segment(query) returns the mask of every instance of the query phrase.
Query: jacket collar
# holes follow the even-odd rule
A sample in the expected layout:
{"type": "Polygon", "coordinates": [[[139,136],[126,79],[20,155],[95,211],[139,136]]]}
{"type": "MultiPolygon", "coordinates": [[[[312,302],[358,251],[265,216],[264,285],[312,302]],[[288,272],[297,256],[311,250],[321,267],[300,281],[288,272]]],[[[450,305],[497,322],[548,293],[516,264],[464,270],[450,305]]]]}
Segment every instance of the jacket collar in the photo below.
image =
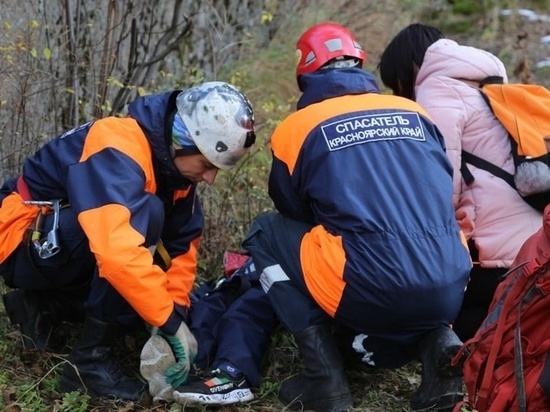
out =
{"type": "Polygon", "coordinates": [[[173,160],[173,156],[170,149],[172,144],[171,131],[171,126],[174,115],[177,109],[175,102],[176,98],[180,91],[174,91],[139,97],[130,104],[128,110],[128,114],[135,119],[145,134],[152,148],[155,162],[155,171],[163,180],[167,180],[170,186],[178,186],[191,184],[191,182],[180,174],[175,165],[173,160]]]}
{"type": "Polygon", "coordinates": [[[297,110],[301,109],[311,104],[318,103],[324,100],[345,95],[372,93],[381,93],[375,78],[371,73],[356,67],[351,68],[331,69],[319,70],[315,72],[301,75],[298,80],[300,89],[303,93],[297,104],[297,110]]]}

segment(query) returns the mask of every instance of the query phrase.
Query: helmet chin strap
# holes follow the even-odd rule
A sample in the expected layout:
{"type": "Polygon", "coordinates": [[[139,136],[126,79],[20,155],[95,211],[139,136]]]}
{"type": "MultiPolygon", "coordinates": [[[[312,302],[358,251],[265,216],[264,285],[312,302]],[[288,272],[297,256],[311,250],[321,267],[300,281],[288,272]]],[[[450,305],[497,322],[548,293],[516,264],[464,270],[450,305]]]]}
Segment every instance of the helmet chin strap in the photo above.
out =
{"type": "Polygon", "coordinates": [[[170,153],[172,154],[172,158],[179,156],[191,155],[202,154],[201,152],[196,146],[179,148],[177,149],[172,146],[170,146],[170,153]]]}
{"type": "Polygon", "coordinates": [[[349,58],[341,57],[332,60],[321,67],[321,69],[332,68],[340,68],[355,67],[360,66],[361,61],[359,59],[355,58],[349,58]]]}

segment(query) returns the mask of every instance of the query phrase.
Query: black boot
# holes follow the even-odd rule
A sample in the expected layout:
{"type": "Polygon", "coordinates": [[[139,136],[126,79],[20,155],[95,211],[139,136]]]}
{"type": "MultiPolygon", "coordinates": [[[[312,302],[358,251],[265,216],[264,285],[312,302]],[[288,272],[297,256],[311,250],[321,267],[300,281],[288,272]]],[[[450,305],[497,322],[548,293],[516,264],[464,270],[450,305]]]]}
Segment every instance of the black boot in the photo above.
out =
{"type": "Polygon", "coordinates": [[[24,349],[52,350],[56,351],[62,347],[62,342],[55,334],[56,329],[60,322],[60,312],[54,309],[49,303],[44,295],[45,291],[38,291],[17,289],[9,292],[3,295],[4,306],[11,323],[19,325],[24,349]]]}
{"type": "Polygon", "coordinates": [[[422,378],[420,387],[413,395],[410,402],[411,410],[416,411],[426,410],[443,411],[452,411],[454,406],[464,398],[462,370],[461,365],[451,366],[451,360],[462,346],[462,342],[449,327],[441,327],[429,333],[417,344],[417,355],[422,365],[422,378]]]}
{"type": "Polygon", "coordinates": [[[283,404],[292,410],[313,410],[319,412],[328,412],[345,411],[352,408],[353,401],[341,359],[331,331],[328,325],[314,325],[295,335],[294,336],[305,368],[299,375],[291,377],[282,382],[279,394],[279,398],[283,404]]]}
{"type": "Polygon", "coordinates": [[[117,327],[115,325],[109,324],[87,316],[83,326],[81,338],[77,342],[69,355],[68,362],[64,366],[61,378],[61,391],[68,392],[79,390],[85,391],[92,397],[114,397],[129,400],[139,400],[146,386],[139,379],[130,377],[117,362],[114,355],[112,346],[117,327]]]}

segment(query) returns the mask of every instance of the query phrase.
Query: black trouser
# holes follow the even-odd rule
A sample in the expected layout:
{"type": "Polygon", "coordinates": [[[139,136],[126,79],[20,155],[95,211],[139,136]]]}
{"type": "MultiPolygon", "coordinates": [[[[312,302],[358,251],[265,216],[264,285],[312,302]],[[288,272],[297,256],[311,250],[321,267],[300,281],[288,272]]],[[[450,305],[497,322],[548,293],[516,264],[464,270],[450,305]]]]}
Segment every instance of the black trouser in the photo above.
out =
{"type": "Polygon", "coordinates": [[[455,332],[463,342],[473,337],[475,333],[485,318],[492,300],[495,291],[503,276],[509,270],[505,268],[482,268],[479,264],[475,264],[470,273],[470,279],[465,294],[462,306],[458,316],[453,326],[455,332]]]}

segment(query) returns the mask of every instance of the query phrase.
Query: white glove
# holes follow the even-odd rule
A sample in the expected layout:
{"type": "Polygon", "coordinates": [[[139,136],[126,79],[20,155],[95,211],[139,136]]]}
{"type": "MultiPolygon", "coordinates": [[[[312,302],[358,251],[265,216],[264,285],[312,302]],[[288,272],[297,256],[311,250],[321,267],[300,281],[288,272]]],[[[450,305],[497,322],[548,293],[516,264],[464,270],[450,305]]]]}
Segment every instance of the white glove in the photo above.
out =
{"type": "Polygon", "coordinates": [[[140,357],[140,371],[142,375],[147,381],[149,385],[149,392],[155,401],[161,400],[168,401],[173,401],[173,388],[166,380],[165,372],[171,367],[176,364],[176,360],[171,348],[167,341],[161,336],[157,334],[156,327],[152,335],[143,346],[140,357]]]}

